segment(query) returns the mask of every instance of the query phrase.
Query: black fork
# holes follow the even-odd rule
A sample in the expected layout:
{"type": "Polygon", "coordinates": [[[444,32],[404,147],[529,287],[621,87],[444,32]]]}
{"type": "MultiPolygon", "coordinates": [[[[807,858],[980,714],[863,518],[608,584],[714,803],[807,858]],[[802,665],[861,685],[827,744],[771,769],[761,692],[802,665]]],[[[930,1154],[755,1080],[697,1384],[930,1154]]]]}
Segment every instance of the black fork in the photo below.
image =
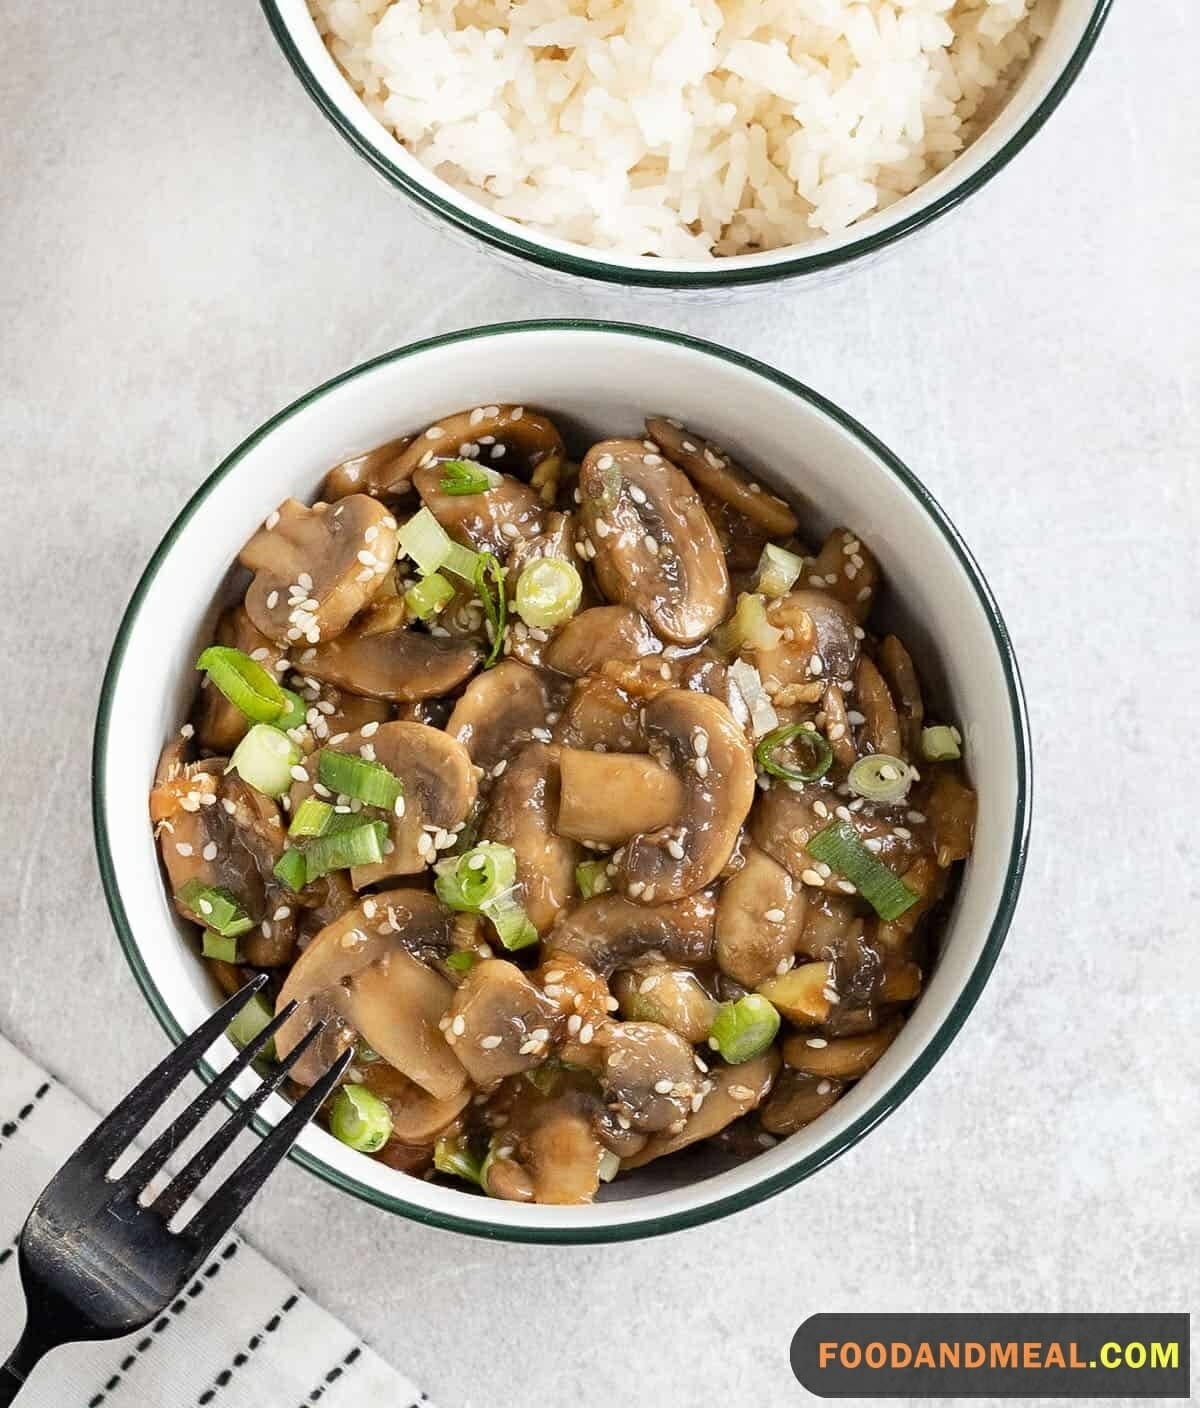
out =
{"type": "Polygon", "coordinates": [[[317,1023],[159,1194],[144,1205],[140,1199],[173,1150],[181,1144],[295,1010],[294,1003],[281,1010],[272,1021],[123,1174],[113,1178],[108,1171],[251,996],[266,984],[260,974],[209,1018],[131,1091],[58,1171],[34,1205],[19,1239],[19,1268],[27,1305],[26,1324],[18,1345],[0,1371],[0,1408],[12,1403],[35,1364],[50,1350],[70,1342],[118,1338],[147,1326],[178,1295],[243,1210],[342,1077],[353,1051],[345,1051],[182,1227],[172,1232],[168,1224],[322,1029],[317,1023]]]}

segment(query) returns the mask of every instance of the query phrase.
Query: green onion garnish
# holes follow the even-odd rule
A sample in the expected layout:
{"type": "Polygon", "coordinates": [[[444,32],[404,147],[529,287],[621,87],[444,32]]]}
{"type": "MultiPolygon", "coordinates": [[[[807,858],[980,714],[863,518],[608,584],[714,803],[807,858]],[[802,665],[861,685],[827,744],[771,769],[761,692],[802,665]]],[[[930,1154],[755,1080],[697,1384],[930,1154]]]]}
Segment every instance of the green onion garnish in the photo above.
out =
{"type": "Polygon", "coordinates": [[[922,755],[929,761],[949,761],[961,758],[961,735],[958,729],[952,726],[938,725],[923,728],[921,738],[922,755]]]}
{"type": "Polygon", "coordinates": [[[455,496],[478,494],[495,487],[501,482],[501,474],[476,463],[459,459],[452,459],[441,462],[442,475],[439,485],[441,492],[455,496]]]}
{"type": "Polygon", "coordinates": [[[213,685],[251,721],[260,723],[277,722],[288,710],[288,702],[284,691],[275,678],[261,665],[243,652],[232,647],[210,646],[198,658],[195,668],[204,671],[213,685]]]}
{"type": "Polygon", "coordinates": [[[335,830],[309,842],[303,849],[306,882],[310,883],[333,871],[377,864],[383,860],[388,833],[387,823],[382,821],[361,822],[351,828],[335,830]]]}
{"type": "Polygon", "coordinates": [[[332,805],[314,796],[303,798],[296,810],[288,829],[288,836],[295,838],[313,838],[325,834],[335,813],[332,805]]]}
{"type": "Polygon", "coordinates": [[[217,960],[234,965],[240,961],[237,939],[233,937],[223,936],[210,930],[205,930],[202,942],[202,954],[204,958],[217,960]]]}
{"type": "Polygon", "coordinates": [[[234,938],[254,927],[254,922],[246,913],[234,895],[224,888],[210,886],[195,878],[186,882],[177,893],[176,898],[201,923],[221,937],[234,938]]]}
{"type": "Polygon", "coordinates": [[[435,572],[423,578],[405,592],[404,599],[407,610],[415,618],[424,621],[428,621],[438,614],[454,598],[455,588],[441,573],[435,572]]]}
{"type": "Polygon", "coordinates": [[[445,960],[446,965],[454,972],[465,974],[470,971],[477,959],[477,955],[469,950],[458,950],[449,954],[445,960]]]}
{"type": "Polygon", "coordinates": [[[445,570],[472,584],[475,582],[481,556],[482,555],[452,540],[443,566],[445,570]]]}
{"type": "Polygon", "coordinates": [[[764,546],[756,572],[753,590],[771,598],[781,597],[791,590],[803,569],[803,558],[781,547],[769,543],[764,546]]]}
{"type": "Polygon", "coordinates": [[[277,798],[288,792],[292,784],[292,769],[300,763],[302,756],[300,748],[286,735],[273,725],[253,724],[231,755],[226,771],[236,771],[247,784],[266,795],[277,798]]]}
{"type": "Polygon", "coordinates": [[[307,883],[307,869],[303,851],[296,848],[286,850],[273,868],[273,873],[291,892],[298,893],[304,889],[307,883]]]}
{"type": "Polygon", "coordinates": [[[813,858],[826,864],[849,880],[885,921],[893,921],[916,903],[918,897],[905,886],[898,876],[866,849],[852,825],[843,821],[834,821],[809,839],[805,848],[813,858]]]}
{"type": "Polygon", "coordinates": [[[334,1137],[359,1152],[372,1153],[382,1148],[391,1136],[393,1125],[392,1116],[385,1102],[377,1096],[360,1086],[350,1085],[341,1087],[334,1096],[329,1107],[329,1128],[334,1137]]]}
{"type": "Polygon", "coordinates": [[[600,860],[581,862],[576,867],[576,883],[582,897],[589,898],[613,889],[612,881],[607,872],[608,862],[600,860]]]}
{"type": "Polygon", "coordinates": [[[905,797],[912,783],[912,769],[903,759],[883,753],[866,756],[857,760],[848,774],[848,784],[855,794],[868,800],[881,803],[896,803],[905,797]]]}
{"type": "Polygon", "coordinates": [[[435,890],[439,899],[450,909],[462,912],[479,913],[485,904],[511,889],[516,879],[516,857],[513,848],[485,840],[458,857],[440,862],[436,865],[435,890]]]}
{"type": "Polygon", "coordinates": [[[528,625],[538,628],[554,628],[569,620],[579,608],[582,592],[582,579],[572,564],[560,558],[545,557],[533,560],[521,572],[517,582],[514,603],[516,611],[528,625]]]}
{"type": "Polygon", "coordinates": [[[760,1054],[771,1045],[780,1027],[780,1014],[769,1000],[757,993],[751,993],[735,1001],[722,1004],[718,1010],[708,1038],[728,1064],[739,1064],[760,1054]]]}
{"type": "MultiPolygon", "coordinates": [[[[269,1004],[260,993],[254,993],[246,1004],[234,1017],[226,1030],[226,1035],[240,1048],[250,1044],[270,1022],[274,1015],[269,1004]]],[[[259,1059],[271,1060],[275,1058],[274,1044],[271,1040],[259,1051],[259,1059]]]]}
{"type": "Polygon", "coordinates": [[[423,507],[398,530],[399,551],[413,560],[424,576],[437,572],[445,563],[452,541],[427,506],[423,507]]]}
{"type": "Polygon", "coordinates": [[[832,762],[832,750],[825,737],[806,722],[783,726],[766,735],[756,746],[755,757],[759,767],[770,774],[786,780],[806,782],[816,781],[825,774],[832,762]],[[800,757],[800,767],[792,767],[777,758],[778,751],[790,743],[800,757]]]}
{"type": "Polygon", "coordinates": [[[538,943],[539,933],[527,916],[522,906],[515,901],[510,894],[504,894],[482,905],[481,913],[493,923],[502,944],[510,952],[538,943]]]}
{"type": "Polygon", "coordinates": [[[318,766],[319,782],[336,794],[359,800],[365,804],[391,810],[404,790],[402,782],[383,765],[354,754],[342,753],[326,748],[321,751],[318,766]]]}
{"type": "Polygon", "coordinates": [[[286,703],[285,712],[277,719],[273,721],[273,726],[281,730],[286,731],[304,727],[306,723],[307,707],[299,695],[293,691],[285,688],[283,692],[286,703]]]}
{"type": "Polygon", "coordinates": [[[490,629],[491,649],[483,664],[484,669],[490,668],[497,662],[503,649],[505,631],[507,623],[507,603],[505,587],[505,571],[492,553],[480,554],[476,566],[474,582],[490,629]]]}
{"type": "Polygon", "coordinates": [[[451,1136],[442,1136],[437,1139],[434,1150],[434,1166],[439,1172],[482,1185],[482,1162],[471,1154],[463,1142],[458,1138],[451,1136]]]}

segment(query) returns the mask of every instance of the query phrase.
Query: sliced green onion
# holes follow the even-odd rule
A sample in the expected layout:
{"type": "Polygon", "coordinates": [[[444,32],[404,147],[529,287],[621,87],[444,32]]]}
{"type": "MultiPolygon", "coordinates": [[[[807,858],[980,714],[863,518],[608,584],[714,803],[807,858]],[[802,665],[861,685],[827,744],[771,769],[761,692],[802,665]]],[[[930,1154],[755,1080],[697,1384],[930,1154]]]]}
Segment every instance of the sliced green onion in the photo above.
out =
{"type": "Polygon", "coordinates": [[[296,848],[286,850],[273,868],[273,873],[291,892],[298,893],[304,889],[307,883],[307,869],[303,851],[296,848]]]}
{"type": "Polygon", "coordinates": [[[491,649],[483,664],[484,669],[491,668],[498,660],[503,649],[505,631],[507,623],[507,603],[505,587],[505,571],[492,553],[480,554],[476,568],[474,582],[490,629],[491,649]]]}
{"type": "Polygon", "coordinates": [[[768,542],[764,547],[756,571],[754,590],[768,597],[777,598],[783,596],[792,589],[803,568],[803,557],[768,542]]]}
{"type": "Polygon", "coordinates": [[[857,760],[850,770],[847,781],[851,789],[858,796],[877,803],[896,803],[905,797],[913,781],[911,768],[903,759],[887,754],[880,753],[866,756],[857,760]]]}
{"type": "Polygon", "coordinates": [[[739,1064],[760,1054],[771,1045],[780,1027],[780,1014],[769,1000],[757,993],[750,993],[736,1001],[723,1004],[719,1007],[708,1038],[728,1064],[739,1064]]]}
{"type": "Polygon", "coordinates": [[[539,939],[538,931],[528,918],[523,908],[509,894],[490,901],[482,906],[481,913],[493,923],[502,944],[508,951],[515,951],[536,943],[539,939]]]}
{"type": "Polygon", "coordinates": [[[434,1150],[434,1166],[439,1172],[481,1185],[482,1175],[482,1162],[473,1156],[461,1140],[452,1136],[442,1136],[437,1139],[434,1150]]]}
{"type": "Polygon", "coordinates": [[[318,766],[318,778],[321,784],[336,794],[360,800],[365,804],[391,810],[404,790],[403,783],[382,764],[364,758],[356,754],[342,753],[326,748],[321,750],[318,766]]]}
{"type": "Polygon", "coordinates": [[[287,711],[288,703],[284,691],[275,678],[259,663],[243,652],[232,647],[210,646],[198,658],[195,668],[204,671],[213,685],[252,722],[276,722],[287,711]]]}
{"type": "Polygon", "coordinates": [[[365,1040],[359,1037],[355,1044],[355,1062],[362,1065],[377,1064],[383,1059],[365,1040]]]}
{"type": "Polygon", "coordinates": [[[922,755],[929,761],[949,761],[961,758],[961,733],[954,726],[938,725],[923,728],[921,738],[922,755]]]}
{"type": "Polygon", "coordinates": [[[446,966],[455,972],[462,974],[469,972],[477,960],[477,955],[469,950],[458,950],[449,954],[445,960],[446,966]]]}
{"type": "Polygon", "coordinates": [[[471,495],[486,492],[500,484],[502,476],[497,472],[474,462],[458,459],[452,459],[441,462],[442,475],[439,485],[441,492],[451,496],[471,495]]]}
{"type": "MultiPolygon", "coordinates": [[[[252,1043],[273,1018],[271,1007],[261,993],[254,993],[246,1004],[234,1017],[226,1029],[226,1034],[240,1049],[252,1043]]],[[[265,1044],[259,1053],[259,1059],[272,1060],[276,1059],[273,1040],[265,1044]]]]}
{"type": "Polygon", "coordinates": [[[850,881],[885,921],[894,920],[916,903],[918,897],[904,885],[898,876],[866,849],[852,825],[843,821],[835,821],[809,839],[805,848],[813,858],[826,864],[850,881]]]}
{"type": "Polygon", "coordinates": [[[601,860],[581,862],[576,867],[576,883],[582,897],[588,898],[613,890],[612,878],[607,873],[608,862],[601,860]]]}
{"type": "Polygon", "coordinates": [[[452,541],[430,510],[423,507],[400,528],[397,535],[400,552],[413,560],[423,574],[428,575],[438,571],[445,563],[452,541]]]}
{"type": "Polygon", "coordinates": [[[458,857],[439,862],[436,867],[435,890],[441,902],[451,909],[462,912],[479,913],[487,902],[494,900],[511,889],[516,879],[516,857],[513,848],[485,840],[458,857]]]}
{"type": "Polygon", "coordinates": [[[578,610],[582,594],[582,579],[572,564],[560,558],[544,557],[532,560],[521,572],[517,582],[514,602],[516,611],[528,625],[538,628],[554,628],[569,620],[578,610]]]}
{"type": "Polygon", "coordinates": [[[325,834],[335,813],[332,805],[314,796],[303,798],[295,811],[288,829],[288,836],[295,838],[312,838],[325,834]]]}
{"type": "Polygon", "coordinates": [[[234,965],[240,961],[237,941],[235,937],[223,936],[211,930],[205,930],[202,943],[202,954],[204,958],[213,959],[234,965]]]}
{"type": "Polygon", "coordinates": [[[383,860],[388,833],[387,823],[382,821],[361,822],[349,828],[335,830],[308,843],[303,852],[306,882],[310,883],[333,871],[377,864],[383,860]]]}
{"type": "Polygon", "coordinates": [[[301,728],[305,726],[307,719],[307,706],[298,694],[288,689],[283,689],[286,705],[285,711],[279,718],[272,721],[274,726],[279,729],[285,731],[301,728]]]}
{"type": "Polygon", "coordinates": [[[226,889],[207,885],[201,879],[193,878],[185,883],[176,894],[177,900],[205,926],[220,936],[234,938],[254,927],[254,921],[248,916],[235,896],[226,889]]]}
{"type": "Polygon", "coordinates": [[[771,775],[791,781],[809,782],[818,780],[828,771],[833,759],[832,750],[826,738],[806,722],[784,726],[771,732],[758,743],[754,752],[758,766],[771,775]],[[778,752],[789,743],[800,756],[800,766],[792,766],[779,760],[778,752]]]}
{"type": "Polygon", "coordinates": [[[372,1153],[382,1148],[391,1136],[393,1125],[391,1114],[385,1102],[377,1096],[360,1086],[349,1085],[339,1088],[329,1105],[329,1128],[334,1137],[359,1152],[372,1153]]]}
{"type": "Polygon", "coordinates": [[[277,798],[288,792],[292,784],[292,769],[300,763],[302,756],[300,748],[276,727],[259,723],[251,727],[231,755],[226,771],[236,771],[247,784],[266,795],[277,798]]]}
{"type": "Polygon", "coordinates": [[[406,607],[411,615],[420,620],[427,621],[433,618],[454,598],[456,588],[439,572],[435,572],[423,578],[405,592],[404,599],[406,607]]]}
{"type": "Polygon", "coordinates": [[[561,1063],[552,1058],[525,1072],[525,1077],[543,1097],[550,1097],[555,1093],[563,1075],[563,1067],[561,1063]]]}
{"type": "Polygon", "coordinates": [[[475,582],[481,555],[468,547],[452,541],[443,566],[445,570],[472,584],[475,582]]]}
{"type": "Polygon", "coordinates": [[[742,593],[738,598],[733,616],[714,632],[714,642],[719,649],[732,656],[744,651],[771,651],[784,639],[782,630],[772,625],[767,616],[764,596],[756,593],[742,593]]]}

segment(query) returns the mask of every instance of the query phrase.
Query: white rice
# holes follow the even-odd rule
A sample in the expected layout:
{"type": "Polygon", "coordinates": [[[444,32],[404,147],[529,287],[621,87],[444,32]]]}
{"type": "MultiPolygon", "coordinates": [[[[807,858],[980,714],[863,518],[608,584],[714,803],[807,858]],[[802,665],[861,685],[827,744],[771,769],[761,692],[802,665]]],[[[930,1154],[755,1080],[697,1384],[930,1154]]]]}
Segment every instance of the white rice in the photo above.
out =
{"type": "Polygon", "coordinates": [[[1055,0],[563,0],[308,0],[335,57],[372,112],[427,168],[496,212],[566,240],[617,253],[696,259],[793,245],[836,232],[912,191],[944,167],[983,130],[1011,92],[1034,46],[1054,21],[1055,0]]]}

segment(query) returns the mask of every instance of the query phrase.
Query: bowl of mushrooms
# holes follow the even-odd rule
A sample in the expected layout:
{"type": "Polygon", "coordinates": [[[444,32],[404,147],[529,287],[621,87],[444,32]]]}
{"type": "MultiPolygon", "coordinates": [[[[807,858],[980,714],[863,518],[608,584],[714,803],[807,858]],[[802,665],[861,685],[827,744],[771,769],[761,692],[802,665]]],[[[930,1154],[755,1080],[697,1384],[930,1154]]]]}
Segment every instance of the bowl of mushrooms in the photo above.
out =
{"type": "MultiPolygon", "coordinates": [[[[746,1207],[805,1178],[857,1141],[913,1091],[962,1025],[995,964],[1018,896],[1028,835],[1030,748],[1019,675],[1003,621],[970,551],[913,473],[843,410],[769,367],[708,343],[640,326],[570,321],[487,326],[421,342],[357,367],[306,395],[255,431],[200,485],[149,562],[120,626],[101,693],[93,762],[93,802],[100,871],[119,940],[147,1002],[176,1042],[252,973],[268,974],[265,992],[211,1052],[206,1079],[279,1012],[273,1049],[294,1094],[347,1047],[356,1052],[345,1083],[293,1151],[305,1168],[379,1207],[443,1228],[522,1241],[604,1241],[666,1232],[746,1207]]],[[[282,1094],[261,1106],[260,1131],[287,1111],[282,1094]]]]}

